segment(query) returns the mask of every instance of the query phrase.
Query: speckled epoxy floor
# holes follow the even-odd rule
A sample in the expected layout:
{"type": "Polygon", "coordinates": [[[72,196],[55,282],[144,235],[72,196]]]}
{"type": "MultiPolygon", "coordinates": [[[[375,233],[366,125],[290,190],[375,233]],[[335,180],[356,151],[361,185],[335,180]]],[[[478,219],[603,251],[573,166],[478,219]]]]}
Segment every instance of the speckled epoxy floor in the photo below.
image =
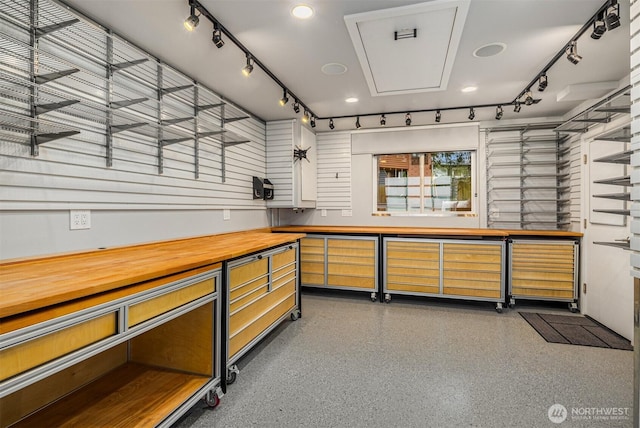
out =
{"type": "MultiPolygon", "coordinates": [[[[306,291],[303,295],[303,317],[296,322],[286,321],[238,363],[241,372],[216,409],[212,410],[201,404],[196,405],[176,426],[181,427],[538,427],[552,426],[573,427],[632,427],[633,352],[569,345],[546,343],[515,310],[530,309],[523,305],[498,315],[489,303],[476,304],[437,300],[395,298],[391,304],[371,303],[367,294],[326,294],[306,291]],[[548,407],[557,403],[566,407],[569,417],[561,424],[553,424],[548,417],[548,407]],[[585,415],[595,409],[628,409],[629,417],[617,410],[618,418],[585,415]]],[[[551,309],[569,315],[569,310],[551,309]]],[[[535,307],[536,312],[548,310],[544,307],[535,307]]]]}

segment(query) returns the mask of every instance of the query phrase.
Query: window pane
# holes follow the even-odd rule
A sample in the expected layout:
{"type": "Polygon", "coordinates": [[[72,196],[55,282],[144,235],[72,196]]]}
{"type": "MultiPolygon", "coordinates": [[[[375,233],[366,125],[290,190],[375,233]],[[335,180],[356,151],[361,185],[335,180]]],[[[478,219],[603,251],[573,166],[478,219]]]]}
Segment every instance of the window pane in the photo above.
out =
{"type": "Polygon", "coordinates": [[[471,211],[471,151],[458,151],[456,152],[437,152],[425,154],[425,168],[429,172],[425,174],[425,211],[471,211]]]}
{"type": "Polygon", "coordinates": [[[378,198],[377,207],[378,211],[415,212],[420,212],[420,154],[395,154],[391,155],[378,155],[378,198]]]}

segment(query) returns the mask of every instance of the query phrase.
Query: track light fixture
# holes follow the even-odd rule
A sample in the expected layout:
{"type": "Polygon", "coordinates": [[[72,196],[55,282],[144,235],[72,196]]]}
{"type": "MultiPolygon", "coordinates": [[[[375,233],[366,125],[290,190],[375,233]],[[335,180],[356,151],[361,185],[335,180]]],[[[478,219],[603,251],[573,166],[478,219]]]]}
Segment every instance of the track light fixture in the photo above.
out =
{"type": "Polygon", "coordinates": [[[310,119],[310,118],[309,114],[307,110],[305,110],[303,115],[301,119],[302,123],[308,123],[310,119]]]}
{"type": "Polygon", "coordinates": [[[516,101],[514,107],[514,112],[519,113],[521,110],[521,103],[520,101],[516,101]]]}
{"type": "Polygon", "coordinates": [[[298,100],[295,100],[294,104],[293,105],[293,109],[296,114],[299,113],[300,109],[300,106],[298,100]]]}
{"type": "Polygon", "coordinates": [[[548,79],[546,74],[544,73],[540,75],[538,81],[538,90],[539,92],[543,92],[546,88],[548,85],[548,79]]]}
{"type": "Polygon", "coordinates": [[[222,48],[224,45],[224,40],[222,40],[222,35],[221,31],[217,22],[213,22],[213,28],[212,41],[217,48],[222,48]]]}
{"type": "Polygon", "coordinates": [[[578,64],[582,58],[578,53],[577,50],[577,42],[573,39],[568,46],[567,46],[565,51],[567,55],[567,59],[572,63],[574,64],[578,64]]]}
{"type": "Polygon", "coordinates": [[[246,56],[246,64],[244,68],[243,66],[242,73],[245,77],[248,77],[251,73],[253,70],[253,66],[250,53],[249,55],[248,53],[246,56]]]}
{"type": "Polygon", "coordinates": [[[310,126],[313,128],[317,127],[316,126],[316,121],[315,117],[311,116],[310,121],[310,126]]]}
{"type": "Polygon", "coordinates": [[[532,94],[530,90],[526,90],[528,91],[524,94],[525,98],[524,104],[528,106],[532,105],[534,102],[534,98],[533,100],[532,94]]]}
{"type": "Polygon", "coordinates": [[[500,105],[496,107],[496,112],[495,119],[497,120],[501,120],[503,116],[503,109],[500,105]]]}
{"type": "Polygon", "coordinates": [[[385,114],[382,114],[380,118],[380,126],[386,126],[386,118],[385,114]]]}
{"type": "Polygon", "coordinates": [[[611,0],[606,12],[605,22],[608,30],[612,30],[620,26],[620,7],[617,0],[611,0]]]}
{"type": "Polygon", "coordinates": [[[329,121],[329,127],[332,131],[335,128],[334,123],[332,117],[329,121]]]}
{"type": "Polygon", "coordinates": [[[198,26],[199,22],[199,17],[196,13],[195,8],[195,3],[191,1],[190,4],[190,15],[185,19],[184,24],[185,29],[191,32],[192,31],[198,26]]]}
{"type": "Polygon", "coordinates": [[[607,29],[604,18],[604,10],[598,14],[597,18],[593,21],[593,30],[590,37],[596,40],[600,39],[607,29]]]}
{"type": "Polygon", "coordinates": [[[411,115],[410,113],[406,113],[405,118],[405,122],[406,126],[410,126],[412,122],[411,115]]]}
{"type": "Polygon", "coordinates": [[[280,106],[285,106],[288,102],[287,92],[286,89],[283,89],[283,96],[279,101],[280,106]]]}
{"type": "Polygon", "coordinates": [[[359,119],[359,115],[358,117],[357,115],[355,125],[356,129],[359,129],[361,126],[359,119]]]}
{"type": "Polygon", "coordinates": [[[471,107],[469,111],[469,114],[468,119],[470,120],[474,120],[475,116],[475,111],[473,107],[471,107]]]}
{"type": "Polygon", "coordinates": [[[435,121],[436,123],[440,123],[441,119],[441,114],[440,110],[437,110],[435,116],[435,121]]]}

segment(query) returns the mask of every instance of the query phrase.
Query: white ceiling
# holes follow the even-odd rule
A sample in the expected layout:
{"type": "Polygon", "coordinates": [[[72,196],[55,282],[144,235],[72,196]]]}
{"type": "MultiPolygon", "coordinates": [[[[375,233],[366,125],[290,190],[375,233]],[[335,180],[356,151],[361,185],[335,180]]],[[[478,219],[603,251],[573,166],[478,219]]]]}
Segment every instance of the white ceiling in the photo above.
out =
{"type": "MultiPolygon", "coordinates": [[[[299,2],[288,0],[201,0],[202,4],[239,40],[319,117],[324,117],[428,109],[511,102],[598,9],[605,0],[471,0],[468,12],[446,90],[402,95],[372,96],[345,23],[344,16],[422,3],[408,0],[303,0],[316,10],[312,18],[302,21],[291,16],[290,9],[299,2]],[[494,42],[506,43],[506,49],[497,56],[481,58],[472,55],[477,48],[494,42]],[[327,75],[320,70],[326,63],[342,63],[348,68],[345,74],[327,75]],[[470,85],[479,87],[476,92],[464,93],[460,89],[470,85]],[[344,103],[347,97],[358,97],[358,103],[344,103]]],[[[212,25],[204,17],[194,33],[188,33],[181,24],[189,13],[188,0],[67,0],[68,4],[224,96],[264,120],[272,120],[296,117],[289,102],[284,108],[277,105],[283,90],[257,67],[247,79],[239,71],[245,64],[244,54],[228,40],[222,49],[217,49],[211,41],[212,25]]],[[[605,33],[600,40],[591,40],[589,31],[578,40],[578,52],[584,59],[575,66],[562,57],[548,72],[549,86],[543,94],[534,89],[534,97],[543,99],[539,104],[523,108],[520,114],[505,106],[504,119],[528,117],[551,117],[563,115],[581,102],[577,88],[589,83],[619,81],[629,75],[629,0],[621,0],[622,27],[605,33]],[[574,89],[560,101],[555,100],[570,84],[574,89]]],[[[443,122],[467,120],[468,111],[442,112],[443,122]]],[[[413,114],[413,124],[433,124],[433,114],[413,114]]],[[[493,119],[494,108],[476,109],[476,120],[493,119]]],[[[378,116],[361,118],[362,127],[378,127],[378,116]]],[[[404,115],[387,116],[387,125],[404,124],[404,115]]],[[[336,128],[353,128],[354,119],[336,120],[336,128]]],[[[318,121],[318,130],[328,130],[326,121],[318,121]]],[[[398,65],[397,73],[405,71],[398,65]]]]}

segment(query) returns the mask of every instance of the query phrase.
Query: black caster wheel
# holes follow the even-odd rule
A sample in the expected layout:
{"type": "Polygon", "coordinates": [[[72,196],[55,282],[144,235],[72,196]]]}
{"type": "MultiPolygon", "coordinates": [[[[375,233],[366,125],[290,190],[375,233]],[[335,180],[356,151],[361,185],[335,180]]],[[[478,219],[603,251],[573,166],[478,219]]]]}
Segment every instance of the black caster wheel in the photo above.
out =
{"type": "Polygon", "coordinates": [[[293,322],[294,321],[298,320],[300,316],[300,312],[299,311],[295,311],[290,314],[290,317],[293,322]]]}
{"type": "Polygon", "coordinates": [[[232,384],[236,381],[237,373],[234,371],[229,371],[227,377],[227,385],[231,385],[232,384]]]}

